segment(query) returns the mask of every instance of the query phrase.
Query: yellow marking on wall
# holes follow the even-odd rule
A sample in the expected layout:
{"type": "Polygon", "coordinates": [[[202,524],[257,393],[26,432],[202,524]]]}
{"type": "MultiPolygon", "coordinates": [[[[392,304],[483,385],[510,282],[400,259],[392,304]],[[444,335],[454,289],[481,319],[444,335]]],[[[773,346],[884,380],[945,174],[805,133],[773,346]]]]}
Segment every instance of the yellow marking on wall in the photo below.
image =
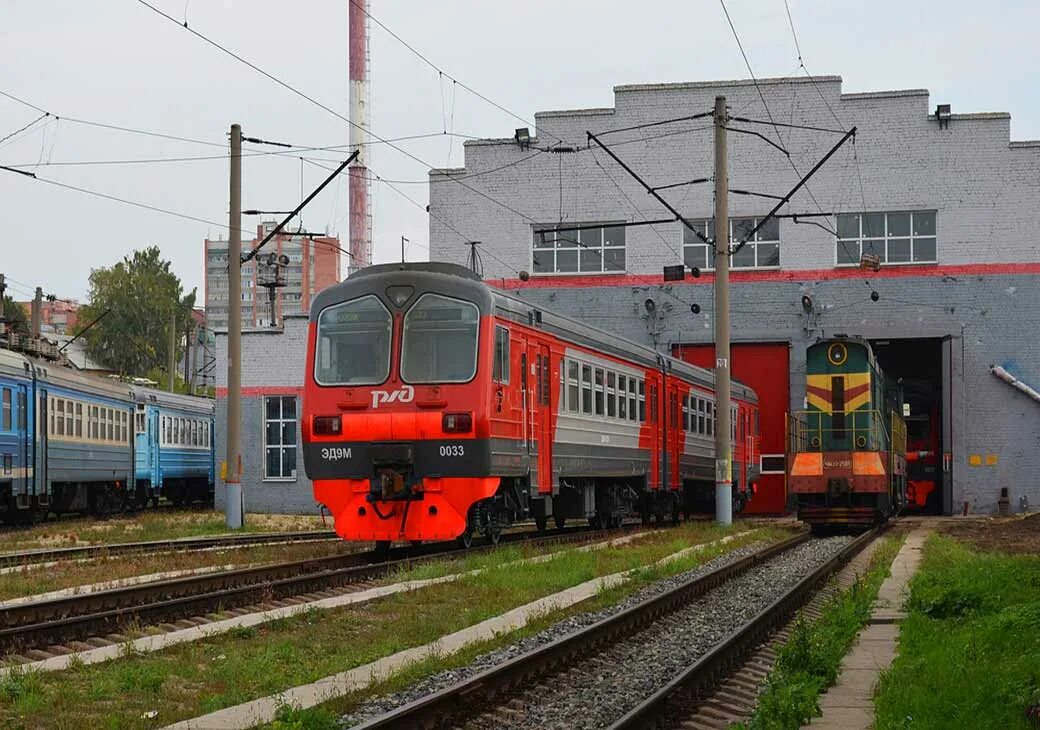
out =
{"type": "Polygon", "coordinates": [[[995,466],[998,462],[998,456],[995,454],[986,455],[985,460],[987,466],[995,466]]]}
{"type": "Polygon", "coordinates": [[[977,454],[969,455],[969,465],[974,466],[981,466],[982,462],[981,456],[977,454]]]}

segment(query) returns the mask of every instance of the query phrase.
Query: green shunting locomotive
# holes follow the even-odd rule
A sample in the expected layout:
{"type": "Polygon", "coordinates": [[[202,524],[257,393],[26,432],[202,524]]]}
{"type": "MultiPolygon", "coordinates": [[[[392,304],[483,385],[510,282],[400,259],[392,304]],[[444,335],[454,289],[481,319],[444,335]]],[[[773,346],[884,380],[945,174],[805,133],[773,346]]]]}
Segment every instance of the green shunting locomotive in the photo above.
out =
{"type": "Polygon", "coordinates": [[[789,421],[788,448],[788,504],[800,519],[812,527],[841,526],[868,527],[886,520],[904,504],[906,491],[906,434],[900,385],[882,371],[868,342],[862,339],[838,335],[829,339],[822,339],[808,348],[806,355],[806,409],[793,414],[789,421]]]}

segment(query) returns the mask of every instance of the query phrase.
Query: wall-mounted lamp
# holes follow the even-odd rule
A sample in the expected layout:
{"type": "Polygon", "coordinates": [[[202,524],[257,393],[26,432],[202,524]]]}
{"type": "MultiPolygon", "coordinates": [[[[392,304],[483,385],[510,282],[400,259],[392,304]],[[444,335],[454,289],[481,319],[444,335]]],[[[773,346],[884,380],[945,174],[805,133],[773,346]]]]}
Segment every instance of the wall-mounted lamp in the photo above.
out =
{"type": "Polygon", "coordinates": [[[872,290],[870,295],[870,299],[874,302],[875,302],[879,301],[880,297],[879,293],[875,290],[872,290]]]}
{"type": "Polygon", "coordinates": [[[813,300],[810,295],[804,293],[801,297],[801,304],[803,309],[806,314],[811,314],[813,310],[814,305],[813,300]]]}
{"type": "Polygon", "coordinates": [[[647,298],[644,302],[644,308],[648,314],[653,314],[656,309],[656,304],[653,299],[647,298]]]}
{"type": "Polygon", "coordinates": [[[952,118],[951,108],[951,104],[940,104],[936,106],[935,116],[939,124],[939,128],[942,129],[948,127],[950,119],[952,118]]]}
{"type": "Polygon", "coordinates": [[[701,307],[696,303],[692,303],[690,308],[692,313],[696,315],[700,313],[701,311],[701,307]]]}
{"type": "Polygon", "coordinates": [[[515,130],[514,137],[522,151],[528,149],[530,145],[530,133],[528,128],[519,128],[515,130]]]}
{"type": "Polygon", "coordinates": [[[530,273],[525,270],[521,270],[518,274],[520,280],[525,282],[530,279],[530,273]]]}

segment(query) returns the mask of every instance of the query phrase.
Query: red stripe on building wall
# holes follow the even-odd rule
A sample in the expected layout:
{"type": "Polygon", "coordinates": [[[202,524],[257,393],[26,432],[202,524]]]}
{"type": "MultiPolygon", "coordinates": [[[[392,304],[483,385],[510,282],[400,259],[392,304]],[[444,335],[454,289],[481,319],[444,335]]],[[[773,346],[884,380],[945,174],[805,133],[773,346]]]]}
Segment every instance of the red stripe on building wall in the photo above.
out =
{"type": "MultiPolygon", "coordinates": [[[[976,264],[936,266],[926,265],[886,266],[877,272],[865,272],[861,269],[852,267],[831,269],[731,271],[731,281],[735,283],[750,282],[779,282],[788,281],[860,279],[867,275],[871,280],[896,278],[988,275],[992,276],[1005,275],[1040,274],[1040,262],[1022,263],[976,264]]],[[[534,276],[527,281],[516,279],[488,279],[485,283],[502,289],[543,288],[565,288],[670,284],[675,282],[665,282],[660,274],[646,274],[602,275],[551,276],[534,276]]],[[[697,279],[688,277],[683,283],[711,285],[714,279],[713,273],[705,272],[697,279]]]]}
{"type": "MultiPolygon", "coordinates": [[[[255,397],[269,395],[295,395],[303,397],[303,386],[260,386],[258,387],[241,387],[241,395],[244,397],[255,397]]],[[[227,387],[217,387],[215,396],[219,399],[227,397],[227,387]]]]}

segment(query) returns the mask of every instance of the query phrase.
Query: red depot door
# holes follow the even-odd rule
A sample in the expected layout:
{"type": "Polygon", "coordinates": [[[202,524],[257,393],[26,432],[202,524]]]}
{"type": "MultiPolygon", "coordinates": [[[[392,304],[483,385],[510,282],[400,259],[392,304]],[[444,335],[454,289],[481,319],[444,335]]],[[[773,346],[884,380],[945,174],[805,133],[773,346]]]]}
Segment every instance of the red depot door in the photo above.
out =
{"type": "MultiPolygon", "coordinates": [[[[732,374],[734,378],[752,387],[757,393],[760,412],[762,471],[758,492],[744,512],[752,514],[782,514],[786,511],[785,450],[786,417],[790,402],[790,345],[785,342],[772,343],[735,343],[731,345],[732,374]]],[[[713,344],[699,345],[680,345],[675,348],[677,357],[701,367],[712,368],[715,360],[713,344]]]]}

